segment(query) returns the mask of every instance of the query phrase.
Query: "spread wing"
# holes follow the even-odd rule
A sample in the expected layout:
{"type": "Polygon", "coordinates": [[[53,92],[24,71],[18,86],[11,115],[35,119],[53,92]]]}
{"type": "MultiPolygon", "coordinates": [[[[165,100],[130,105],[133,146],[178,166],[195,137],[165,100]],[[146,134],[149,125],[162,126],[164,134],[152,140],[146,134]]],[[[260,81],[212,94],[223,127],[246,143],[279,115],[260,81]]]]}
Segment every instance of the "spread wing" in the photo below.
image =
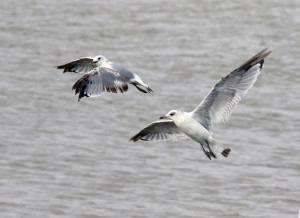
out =
{"type": "Polygon", "coordinates": [[[110,92],[115,93],[120,92],[122,93],[127,91],[128,89],[128,84],[129,80],[118,72],[108,68],[98,67],[86,74],[76,82],[73,86],[72,90],[75,90],[75,95],[79,93],[79,96],[78,101],[83,97],[94,97],[99,96],[104,92],[110,92]]]}
{"type": "Polygon", "coordinates": [[[197,107],[192,113],[193,118],[204,125],[210,132],[214,126],[226,121],[230,115],[241,99],[241,96],[247,93],[251,88],[257,79],[257,78],[260,73],[263,66],[264,60],[272,51],[266,52],[267,49],[264,49],[232,72],[227,75],[220,80],[212,89],[206,97],[197,107]]]}
{"type": "Polygon", "coordinates": [[[184,139],[188,138],[188,136],[180,131],[179,130],[178,128],[172,120],[159,120],[151,123],[138,133],[129,140],[135,142],[141,140],[148,141],[152,140],[161,141],[168,141],[170,140],[175,141],[180,139],[184,139]]]}
{"type": "Polygon", "coordinates": [[[89,57],[85,57],[78,59],[69,63],[63,65],[57,66],[57,69],[62,69],[64,70],[63,73],[68,72],[81,73],[85,73],[90,71],[97,67],[96,64],[93,63],[93,58],[89,57]]]}

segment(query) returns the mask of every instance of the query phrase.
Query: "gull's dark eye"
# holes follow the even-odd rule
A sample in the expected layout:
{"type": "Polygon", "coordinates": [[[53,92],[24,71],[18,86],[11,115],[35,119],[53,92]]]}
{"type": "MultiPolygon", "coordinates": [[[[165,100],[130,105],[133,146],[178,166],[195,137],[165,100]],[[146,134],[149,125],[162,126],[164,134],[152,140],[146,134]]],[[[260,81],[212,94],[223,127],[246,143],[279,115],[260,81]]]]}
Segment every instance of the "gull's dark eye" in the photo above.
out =
{"type": "Polygon", "coordinates": [[[101,57],[98,57],[98,60],[101,60],[101,57]]]}
{"type": "Polygon", "coordinates": [[[175,112],[171,112],[173,113],[170,113],[170,117],[171,116],[175,115],[175,112]]]}

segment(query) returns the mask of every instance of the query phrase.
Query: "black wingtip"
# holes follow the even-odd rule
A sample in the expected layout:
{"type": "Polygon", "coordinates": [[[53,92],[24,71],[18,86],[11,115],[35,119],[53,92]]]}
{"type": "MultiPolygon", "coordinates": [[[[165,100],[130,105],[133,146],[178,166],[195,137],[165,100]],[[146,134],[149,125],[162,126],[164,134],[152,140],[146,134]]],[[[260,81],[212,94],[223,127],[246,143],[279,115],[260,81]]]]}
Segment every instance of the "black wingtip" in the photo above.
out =
{"type": "Polygon", "coordinates": [[[133,136],[129,141],[135,142],[139,140],[141,137],[138,133],[137,135],[133,136]]]}
{"type": "Polygon", "coordinates": [[[235,70],[233,71],[246,70],[246,71],[248,70],[253,66],[259,63],[260,65],[260,69],[262,69],[264,61],[265,58],[270,55],[272,51],[270,51],[266,52],[268,48],[265,48],[259,52],[235,70]]]}

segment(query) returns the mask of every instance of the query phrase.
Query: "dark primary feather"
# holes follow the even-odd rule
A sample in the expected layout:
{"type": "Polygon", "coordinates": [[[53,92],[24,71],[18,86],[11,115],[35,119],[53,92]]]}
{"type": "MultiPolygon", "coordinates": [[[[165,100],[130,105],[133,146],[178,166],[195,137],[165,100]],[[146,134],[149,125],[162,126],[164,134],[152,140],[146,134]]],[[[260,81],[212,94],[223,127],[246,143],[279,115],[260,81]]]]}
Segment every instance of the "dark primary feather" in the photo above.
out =
{"type": "MultiPolygon", "coordinates": [[[[262,61],[261,66],[262,68],[264,58],[265,58],[273,51],[269,51],[265,53],[264,52],[269,48],[266,48],[264,49],[251,58],[239,67],[232,72],[229,74],[231,74],[237,71],[243,70],[247,71],[251,66],[253,66],[262,61]]],[[[228,74],[227,76],[229,76],[228,74]]]]}

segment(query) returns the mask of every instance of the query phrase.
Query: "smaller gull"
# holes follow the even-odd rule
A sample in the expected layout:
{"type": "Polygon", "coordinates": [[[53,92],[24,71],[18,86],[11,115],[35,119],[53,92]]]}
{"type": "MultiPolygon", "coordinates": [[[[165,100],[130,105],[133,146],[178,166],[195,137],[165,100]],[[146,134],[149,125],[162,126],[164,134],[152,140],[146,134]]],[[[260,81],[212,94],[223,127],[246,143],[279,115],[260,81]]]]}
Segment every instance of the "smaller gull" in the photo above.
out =
{"type": "Polygon", "coordinates": [[[209,159],[213,158],[217,158],[217,152],[221,153],[224,157],[228,157],[231,149],[213,138],[213,128],[219,124],[226,121],[243,96],[251,89],[261,71],[264,63],[264,60],[272,51],[265,52],[268,50],[264,49],[236,69],[227,75],[221,78],[204,99],[193,111],[187,112],[176,110],[172,110],[164,116],[160,117],[160,120],[151,123],[129,140],[135,142],[139,140],[146,140],[144,141],[155,140],[164,141],[191,138],[200,144],[204,152],[209,159]]]}
{"type": "Polygon", "coordinates": [[[128,91],[128,84],[132,84],[140,91],[144,93],[149,93],[153,92],[149,85],[145,84],[139,76],[135,74],[121,66],[113,62],[108,61],[108,59],[101,55],[99,55],[93,58],[91,57],[85,57],[71,62],[63,65],[57,66],[57,69],[64,69],[63,73],[68,72],[81,73],[85,73],[73,86],[72,90],[75,90],[75,94],[79,94],[78,102],[83,97],[93,97],[100,96],[104,92],[108,92],[115,93],[120,92],[122,93],[128,91]]]}

